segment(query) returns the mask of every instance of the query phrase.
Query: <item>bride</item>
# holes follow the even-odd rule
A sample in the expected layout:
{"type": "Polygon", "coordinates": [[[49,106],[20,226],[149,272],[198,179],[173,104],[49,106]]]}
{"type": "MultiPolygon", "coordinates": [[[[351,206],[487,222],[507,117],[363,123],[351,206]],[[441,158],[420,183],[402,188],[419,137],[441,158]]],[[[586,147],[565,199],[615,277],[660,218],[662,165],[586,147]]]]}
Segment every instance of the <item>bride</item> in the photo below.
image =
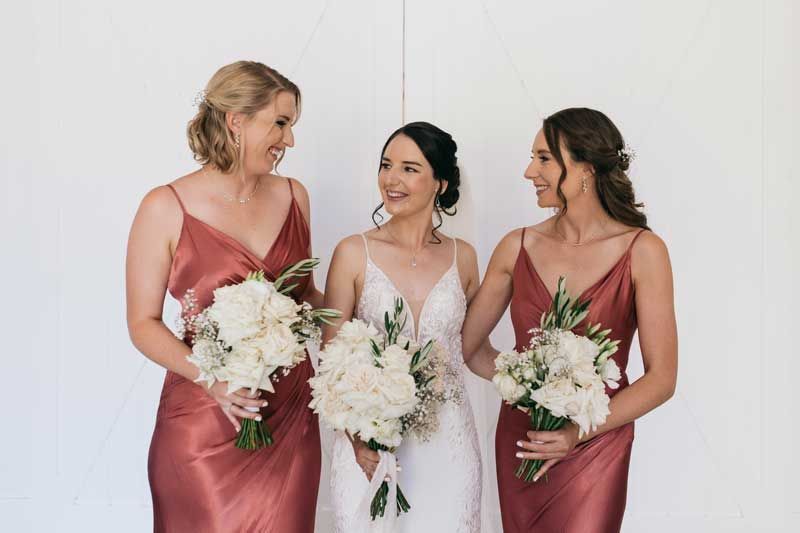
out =
{"type": "MultiPolygon", "coordinates": [[[[341,322],[356,318],[373,323],[383,334],[384,312],[392,310],[395,297],[403,299],[407,317],[403,335],[423,343],[432,339],[438,341],[447,351],[457,375],[454,385],[462,400],[444,404],[439,413],[440,428],[427,442],[406,438],[395,454],[401,467],[397,480],[411,505],[410,511],[401,515],[396,522],[398,531],[476,532],[480,530],[481,464],[478,440],[471,408],[464,390],[463,358],[460,332],[468,303],[478,289],[479,277],[475,250],[466,242],[448,237],[438,231],[442,213],[451,214],[459,196],[459,170],[456,163],[456,144],[449,134],[425,121],[404,125],[390,136],[383,148],[378,179],[382,202],[373,214],[373,221],[383,207],[392,216],[389,221],[361,235],[350,236],[339,243],[334,253],[327,280],[325,306],[342,310],[341,322]]],[[[373,527],[368,512],[358,511],[362,500],[374,496],[369,493],[369,482],[380,457],[357,438],[337,432],[334,440],[331,465],[331,490],[336,532],[370,531],[373,527]]],[[[338,326],[326,328],[322,341],[328,341],[336,335],[338,326]]]]}

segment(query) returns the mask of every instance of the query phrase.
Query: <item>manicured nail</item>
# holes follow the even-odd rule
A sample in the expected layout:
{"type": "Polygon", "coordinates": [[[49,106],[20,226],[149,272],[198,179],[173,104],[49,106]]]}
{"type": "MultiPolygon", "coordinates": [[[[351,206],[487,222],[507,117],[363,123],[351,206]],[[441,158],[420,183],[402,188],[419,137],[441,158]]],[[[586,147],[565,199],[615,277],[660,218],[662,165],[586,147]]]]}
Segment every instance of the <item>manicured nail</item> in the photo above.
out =
{"type": "Polygon", "coordinates": [[[261,415],[259,415],[255,417],[256,422],[257,421],[261,421],[262,419],[261,415]]]}
{"type": "Polygon", "coordinates": [[[269,402],[265,401],[262,403],[262,407],[264,407],[268,405],[268,403],[269,402]]]}
{"type": "Polygon", "coordinates": [[[517,441],[516,445],[519,447],[523,447],[523,441],[517,441]]]}
{"type": "Polygon", "coordinates": [[[523,458],[523,453],[521,452],[517,452],[516,455],[517,458],[523,458]]]}
{"type": "Polygon", "coordinates": [[[540,477],[541,476],[538,475],[534,476],[533,481],[533,482],[537,482],[540,477]]]}

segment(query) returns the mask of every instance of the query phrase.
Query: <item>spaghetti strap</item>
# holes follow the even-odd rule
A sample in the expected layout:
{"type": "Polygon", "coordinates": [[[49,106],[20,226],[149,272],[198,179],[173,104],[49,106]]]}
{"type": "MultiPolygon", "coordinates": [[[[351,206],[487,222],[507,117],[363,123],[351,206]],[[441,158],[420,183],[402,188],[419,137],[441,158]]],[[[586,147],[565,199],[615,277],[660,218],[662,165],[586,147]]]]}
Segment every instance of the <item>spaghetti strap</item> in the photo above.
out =
{"type": "Polygon", "coordinates": [[[287,181],[289,185],[290,193],[293,201],[295,199],[293,187],[291,178],[287,178],[287,181]]]}
{"type": "Polygon", "coordinates": [[[453,265],[457,265],[457,239],[452,237],[454,249],[453,260],[453,265]]]}
{"type": "Polygon", "coordinates": [[[524,247],[524,243],[525,233],[527,228],[523,226],[522,230],[520,244],[520,249],[522,250],[524,247]]]}
{"type": "Polygon", "coordinates": [[[171,190],[178,202],[183,213],[187,213],[186,209],[181,199],[176,190],[173,186],[172,184],[167,184],[167,187],[171,190]]]}
{"type": "Polygon", "coordinates": [[[632,250],[632,248],[635,242],[639,237],[639,236],[647,230],[647,229],[642,228],[644,229],[639,230],[632,240],[630,244],[629,243],[628,251],[632,250]]]}
{"type": "Polygon", "coordinates": [[[364,243],[365,250],[367,262],[370,262],[371,260],[369,252],[368,243],[366,237],[364,233],[360,234],[364,243]]]}

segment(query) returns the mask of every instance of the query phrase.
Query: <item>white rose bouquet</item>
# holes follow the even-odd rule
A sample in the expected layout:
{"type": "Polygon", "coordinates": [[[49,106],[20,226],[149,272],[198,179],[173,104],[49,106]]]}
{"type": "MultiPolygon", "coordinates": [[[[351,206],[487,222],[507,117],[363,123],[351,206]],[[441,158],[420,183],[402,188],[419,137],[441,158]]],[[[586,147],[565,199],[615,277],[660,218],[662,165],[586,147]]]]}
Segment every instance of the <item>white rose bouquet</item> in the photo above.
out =
{"type": "Polygon", "coordinates": [[[320,354],[320,366],[316,376],[310,380],[313,399],[310,406],[332,429],[346,431],[354,438],[359,438],[382,456],[362,506],[368,501],[372,520],[384,515],[389,505],[388,521],[411,508],[396,482],[396,465],[393,453],[406,435],[413,434],[424,441],[438,429],[438,409],[444,401],[459,399],[459,393],[446,390],[444,382],[454,374],[447,364],[446,353],[438,343],[429,340],[423,347],[400,335],[406,320],[401,299],[396,299],[393,315],[385,314],[385,337],[372,325],[356,319],[343,323],[337,335],[320,354]]]}
{"type": "MultiPolygon", "coordinates": [[[[184,298],[184,313],[180,320],[178,336],[183,339],[188,333],[192,343],[192,354],[186,358],[200,369],[199,382],[205,382],[209,388],[217,381],[227,382],[229,393],[241,388],[247,388],[254,392],[259,389],[274,393],[273,381],[279,380],[277,369],[281,369],[284,376],[295,366],[306,358],[305,344],[308,340],[320,338],[320,324],[340,315],[337,311],[326,309],[312,309],[308,303],[298,304],[288,295],[298,284],[286,285],[290,279],[309,275],[320,262],[315,259],[306,259],[286,268],[274,282],[267,281],[263,272],[252,272],[240,283],[217,288],[214,292],[214,301],[210,306],[197,313],[193,290],[188,291],[184,298]]],[[[273,444],[273,440],[266,423],[244,418],[235,446],[245,449],[256,449],[273,444]]]]}
{"type": "MultiPolygon", "coordinates": [[[[621,377],[620,370],[610,356],[617,351],[619,342],[608,339],[610,329],[600,331],[600,324],[588,325],[584,337],[570,331],[588,316],[590,301],[572,300],[565,291],[565,278],[561,276],[550,310],[541,317],[540,328],[529,330],[532,334],[530,345],[523,353],[507,352],[499,354],[495,361],[496,373],[492,380],[504,401],[530,414],[532,427],[535,431],[550,431],[560,429],[569,419],[577,425],[580,437],[603,424],[609,413],[609,398],[604,387],[616,388],[621,377]]],[[[517,477],[530,483],[545,461],[524,459],[516,472],[517,477]]]]}

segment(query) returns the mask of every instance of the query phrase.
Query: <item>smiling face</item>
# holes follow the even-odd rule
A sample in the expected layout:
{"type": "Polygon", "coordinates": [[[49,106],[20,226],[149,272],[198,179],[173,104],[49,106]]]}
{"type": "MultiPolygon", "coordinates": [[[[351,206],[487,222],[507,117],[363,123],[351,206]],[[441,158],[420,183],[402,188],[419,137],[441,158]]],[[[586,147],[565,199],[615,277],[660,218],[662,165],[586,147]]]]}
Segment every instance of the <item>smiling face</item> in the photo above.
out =
{"type": "MultiPolygon", "coordinates": [[[[532,149],[531,160],[525,172],[524,177],[531,180],[536,189],[538,206],[545,208],[563,208],[563,202],[558,195],[558,183],[563,170],[553,155],[547,143],[543,130],[540,130],[535,137],[532,149]]],[[[568,203],[583,193],[583,182],[585,176],[587,185],[591,184],[591,169],[584,163],[576,163],[572,158],[567,148],[562,141],[560,149],[566,171],[565,181],[561,185],[561,190],[568,203]]]]}
{"type": "Polygon", "coordinates": [[[234,137],[238,131],[243,150],[243,168],[246,175],[262,175],[271,173],[287,148],[294,146],[294,137],[292,128],[297,116],[296,96],[286,90],[278,94],[270,104],[249,117],[239,114],[231,116],[231,129],[234,137]]]}
{"type": "Polygon", "coordinates": [[[441,185],[442,193],[446,188],[447,183],[436,179],[432,168],[415,142],[405,135],[399,134],[390,141],[383,154],[378,179],[379,187],[384,205],[388,213],[393,216],[408,216],[424,210],[433,211],[434,200],[441,185]]]}

